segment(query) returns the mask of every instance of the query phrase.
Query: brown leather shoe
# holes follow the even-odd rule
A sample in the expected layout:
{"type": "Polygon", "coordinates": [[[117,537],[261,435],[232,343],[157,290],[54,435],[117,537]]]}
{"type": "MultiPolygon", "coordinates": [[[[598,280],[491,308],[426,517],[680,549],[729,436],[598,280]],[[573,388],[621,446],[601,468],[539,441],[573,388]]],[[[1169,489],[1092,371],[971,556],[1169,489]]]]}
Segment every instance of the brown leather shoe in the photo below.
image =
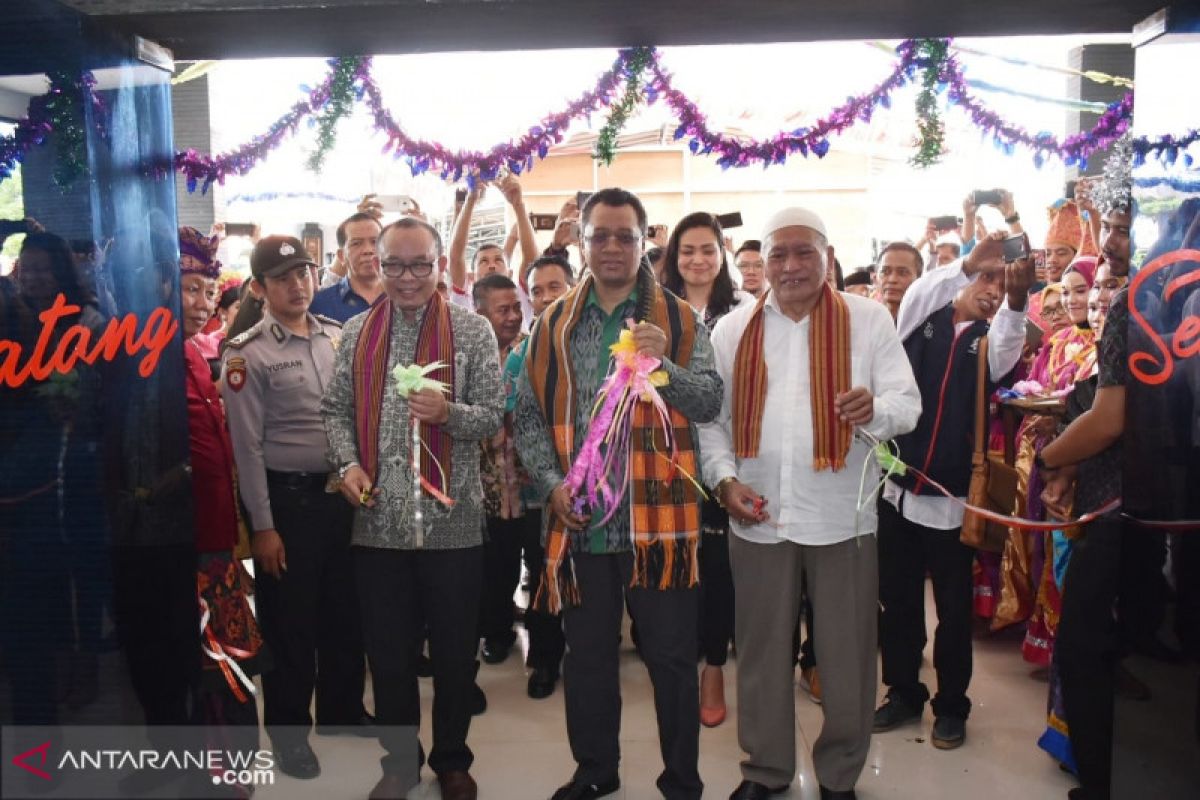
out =
{"type": "Polygon", "coordinates": [[[369,800],[403,800],[412,786],[402,775],[394,773],[385,773],[369,794],[369,800]]]}
{"type": "Polygon", "coordinates": [[[441,791],[442,800],[477,800],[477,785],[467,771],[450,771],[438,774],[438,781],[441,791]]]}

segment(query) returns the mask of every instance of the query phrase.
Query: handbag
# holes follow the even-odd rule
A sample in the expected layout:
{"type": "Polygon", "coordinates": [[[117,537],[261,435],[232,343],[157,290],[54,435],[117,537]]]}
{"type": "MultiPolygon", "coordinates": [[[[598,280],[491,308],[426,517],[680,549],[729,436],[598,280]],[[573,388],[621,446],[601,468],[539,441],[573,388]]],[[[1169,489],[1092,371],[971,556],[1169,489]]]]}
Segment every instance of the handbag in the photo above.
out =
{"type": "MultiPolygon", "coordinates": [[[[988,454],[987,443],[988,398],[986,381],[988,338],[985,334],[981,339],[978,355],[977,389],[972,466],[968,495],[968,504],[1009,516],[1015,513],[1018,490],[1019,474],[1013,465],[1015,460],[1011,447],[1006,443],[1004,457],[999,457],[988,454]]],[[[1008,535],[1008,526],[993,522],[967,509],[964,515],[959,541],[971,547],[988,552],[1003,553],[1008,535]]]]}

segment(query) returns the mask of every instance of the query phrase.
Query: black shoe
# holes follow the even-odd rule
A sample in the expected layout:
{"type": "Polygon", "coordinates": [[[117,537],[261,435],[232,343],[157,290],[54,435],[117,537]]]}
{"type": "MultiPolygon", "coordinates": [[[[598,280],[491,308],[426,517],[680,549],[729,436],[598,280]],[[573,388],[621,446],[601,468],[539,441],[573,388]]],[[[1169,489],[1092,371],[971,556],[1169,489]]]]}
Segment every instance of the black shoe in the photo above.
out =
{"type": "Polygon", "coordinates": [[[316,734],[324,736],[343,735],[351,735],[369,738],[377,737],[378,733],[375,728],[375,718],[363,710],[360,718],[348,724],[322,724],[318,723],[315,727],[316,734]]]}
{"type": "Polygon", "coordinates": [[[856,800],[856,794],[853,789],[847,790],[832,790],[820,785],[820,796],[821,800],[856,800]]]}
{"type": "Polygon", "coordinates": [[[276,750],[274,754],[276,762],[280,770],[285,774],[298,779],[312,779],[320,775],[321,769],[315,754],[307,742],[287,747],[276,750]]]}
{"type": "Polygon", "coordinates": [[[954,749],[962,745],[965,740],[966,719],[954,717],[943,716],[935,718],[931,739],[934,746],[939,749],[946,750],[954,749]]]}
{"type": "Polygon", "coordinates": [[[594,800],[616,792],[620,787],[619,778],[615,777],[610,780],[599,784],[578,782],[573,780],[561,787],[552,795],[551,800],[594,800]]]}
{"type": "Polygon", "coordinates": [[[905,702],[894,697],[890,697],[874,712],[873,732],[882,732],[889,731],[907,722],[920,719],[923,712],[923,706],[915,708],[905,702]]]}
{"type": "Polygon", "coordinates": [[[527,691],[528,696],[533,699],[543,699],[553,695],[558,678],[557,672],[548,667],[539,667],[534,669],[528,680],[527,691]]]}
{"type": "Polygon", "coordinates": [[[506,644],[492,639],[485,639],[482,648],[481,653],[483,661],[492,665],[503,663],[508,657],[512,646],[511,642],[506,644]]]}
{"type": "Polygon", "coordinates": [[[743,780],[730,796],[729,800],[766,800],[769,796],[783,793],[788,790],[789,785],[770,787],[753,781],[743,780]]]}

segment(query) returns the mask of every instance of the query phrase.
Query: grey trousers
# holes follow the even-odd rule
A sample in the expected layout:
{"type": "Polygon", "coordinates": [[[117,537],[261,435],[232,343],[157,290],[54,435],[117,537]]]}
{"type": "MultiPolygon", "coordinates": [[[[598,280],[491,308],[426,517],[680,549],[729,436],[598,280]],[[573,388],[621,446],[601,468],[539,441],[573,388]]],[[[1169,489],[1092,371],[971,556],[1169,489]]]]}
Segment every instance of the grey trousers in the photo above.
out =
{"type": "Polygon", "coordinates": [[[602,554],[573,554],[574,563],[583,605],[562,612],[567,649],[563,672],[568,737],[577,766],[573,780],[584,784],[604,782],[618,775],[621,706],[618,645],[626,600],[640,634],[641,652],[652,682],[663,770],[655,783],[667,800],[699,800],[704,789],[698,772],[699,696],[697,668],[699,588],[661,589],[627,588],[632,574],[633,553],[602,554]]]}
{"type": "Polygon", "coordinates": [[[802,570],[807,576],[807,587],[815,611],[814,632],[821,644],[820,663],[824,724],[812,750],[819,785],[835,791],[852,790],[868,757],[877,684],[878,563],[875,537],[870,535],[827,546],[808,546],[787,542],[763,544],[749,542],[731,533],[729,543],[736,602],[735,640],[737,645],[738,721],[739,744],[749,757],[741,763],[743,778],[773,787],[790,784],[796,773],[795,701],[793,639],[800,610],[802,570]]]}

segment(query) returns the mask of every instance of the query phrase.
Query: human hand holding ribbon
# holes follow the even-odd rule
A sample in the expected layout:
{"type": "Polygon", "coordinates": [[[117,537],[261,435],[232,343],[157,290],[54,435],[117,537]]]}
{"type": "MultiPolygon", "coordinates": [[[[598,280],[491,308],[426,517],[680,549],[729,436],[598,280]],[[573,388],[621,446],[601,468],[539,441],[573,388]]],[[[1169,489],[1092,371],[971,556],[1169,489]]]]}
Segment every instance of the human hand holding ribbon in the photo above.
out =
{"type": "MultiPolygon", "coordinates": [[[[411,419],[411,465],[413,477],[414,522],[417,547],[423,546],[424,532],[421,504],[422,491],[427,492],[449,509],[456,502],[446,495],[423,476],[421,470],[421,453],[423,448],[441,475],[441,486],[449,487],[443,467],[421,439],[420,428],[422,421],[413,413],[411,419]]],[[[444,396],[450,388],[445,382],[429,377],[433,372],[446,367],[445,363],[438,361],[424,366],[417,364],[406,366],[397,365],[391,372],[396,385],[396,391],[411,404],[415,396],[429,391],[444,396]]]]}

